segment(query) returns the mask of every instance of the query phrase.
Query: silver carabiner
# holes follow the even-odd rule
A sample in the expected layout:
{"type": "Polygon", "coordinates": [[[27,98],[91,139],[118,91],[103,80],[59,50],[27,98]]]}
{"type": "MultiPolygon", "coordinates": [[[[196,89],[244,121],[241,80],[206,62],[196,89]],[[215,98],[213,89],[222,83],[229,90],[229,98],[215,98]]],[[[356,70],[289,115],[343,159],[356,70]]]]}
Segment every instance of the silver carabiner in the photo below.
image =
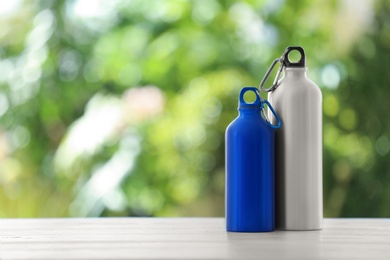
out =
{"type": "Polygon", "coordinates": [[[281,75],[282,72],[285,66],[284,59],[282,58],[278,58],[276,59],[275,59],[267,71],[260,84],[259,87],[263,92],[270,92],[277,88],[281,75]],[[266,81],[270,75],[273,70],[275,66],[279,61],[280,65],[275,78],[270,88],[266,89],[265,90],[264,85],[266,81]]]}

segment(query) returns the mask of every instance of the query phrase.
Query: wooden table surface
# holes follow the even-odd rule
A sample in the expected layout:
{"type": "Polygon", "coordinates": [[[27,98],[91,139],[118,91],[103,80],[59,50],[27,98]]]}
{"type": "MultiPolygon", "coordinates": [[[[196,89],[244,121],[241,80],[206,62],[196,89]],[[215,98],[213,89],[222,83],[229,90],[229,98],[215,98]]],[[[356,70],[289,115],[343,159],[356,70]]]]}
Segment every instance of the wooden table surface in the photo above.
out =
{"type": "Polygon", "coordinates": [[[390,259],[390,219],[325,219],[323,231],[278,231],[270,233],[225,233],[224,219],[220,218],[93,218],[75,219],[0,219],[0,260],[13,259],[390,259]]]}

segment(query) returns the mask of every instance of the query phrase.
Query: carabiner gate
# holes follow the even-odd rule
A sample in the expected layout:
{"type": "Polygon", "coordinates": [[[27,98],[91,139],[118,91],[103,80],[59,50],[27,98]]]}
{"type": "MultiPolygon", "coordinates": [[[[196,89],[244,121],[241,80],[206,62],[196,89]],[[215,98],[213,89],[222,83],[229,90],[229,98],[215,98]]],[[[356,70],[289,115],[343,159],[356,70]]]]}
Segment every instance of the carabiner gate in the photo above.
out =
{"type": "Polygon", "coordinates": [[[268,125],[272,128],[276,129],[281,127],[281,122],[280,118],[279,118],[271,104],[266,100],[262,100],[261,103],[261,113],[264,118],[267,122],[268,125]],[[266,115],[264,111],[265,111],[264,103],[265,104],[266,104],[271,111],[277,122],[277,124],[275,125],[272,124],[269,119],[266,115]]]}
{"type": "Polygon", "coordinates": [[[275,59],[267,71],[260,84],[259,87],[263,92],[270,92],[277,88],[279,84],[279,79],[280,81],[281,74],[285,66],[285,63],[283,58],[284,54],[283,54],[281,58],[279,58],[275,59]],[[266,81],[270,75],[274,68],[279,61],[280,64],[276,76],[270,88],[266,89],[265,90],[264,85],[266,81]]]}

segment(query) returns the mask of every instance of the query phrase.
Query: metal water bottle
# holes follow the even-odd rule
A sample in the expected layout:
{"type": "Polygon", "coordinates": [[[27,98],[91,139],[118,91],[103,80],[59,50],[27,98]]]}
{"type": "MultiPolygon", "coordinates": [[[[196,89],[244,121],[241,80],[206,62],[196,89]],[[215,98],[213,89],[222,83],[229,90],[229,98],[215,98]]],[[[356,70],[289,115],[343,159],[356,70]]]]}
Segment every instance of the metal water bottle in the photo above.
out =
{"type": "MultiPolygon", "coordinates": [[[[284,126],[275,132],[275,153],[276,169],[275,175],[276,185],[276,228],[283,230],[315,230],[322,229],[323,208],[322,193],[322,95],[319,87],[306,76],[305,55],[303,48],[299,47],[288,47],[280,60],[284,69],[284,75],[279,85],[277,84],[278,76],[274,88],[269,94],[268,98],[284,126]],[[302,58],[297,62],[290,62],[289,55],[291,51],[299,51],[302,58]]],[[[273,116],[272,110],[269,114],[272,123],[277,121],[273,116]]]]}
{"type": "Polygon", "coordinates": [[[264,105],[268,105],[273,110],[267,101],[261,99],[257,88],[253,87],[245,87],[240,91],[238,106],[239,116],[227,127],[226,134],[226,148],[225,152],[226,172],[226,227],[227,231],[238,232],[266,232],[273,231],[275,223],[274,208],[274,128],[280,127],[280,122],[275,125],[271,125],[269,121],[265,120],[264,105]],[[256,95],[256,100],[252,103],[245,102],[243,94],[248,91],[253,91],[256,95]]]}

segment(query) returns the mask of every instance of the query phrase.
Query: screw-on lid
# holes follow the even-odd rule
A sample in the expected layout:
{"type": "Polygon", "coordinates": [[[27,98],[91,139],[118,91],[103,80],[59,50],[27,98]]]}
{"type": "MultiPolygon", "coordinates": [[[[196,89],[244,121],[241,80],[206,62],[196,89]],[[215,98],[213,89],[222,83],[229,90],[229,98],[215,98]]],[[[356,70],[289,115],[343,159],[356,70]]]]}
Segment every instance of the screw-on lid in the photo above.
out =
{"type": "Polygon", "coordinates": [[[280,128],[281,124],[281,121],[272,106],[267,100],[263,100],[260,95],[260,93],[257,88],[253,87],[245,87],[241,89],[239,97],[239,109],[246,108],[251,108],[260,109],[261,113],[261,114],[263,118],[271,128],[280,128]],[[277,125],[273,125],[269,120],[265,112],[265,108],[264,104],[268,106],[269,110],[270,109],[277,121],[277,125]],[[244,98],[244,94],[248,91],[252,91],[255,93],[256,97],[255,101],[251,103],[247,103],[244,98]]]}
{"type": "Polygon", "coordinates": [[[256,87],[245,87],[241,89],[239,97],[238,106],[240,108],[260,108],[261,106],[261,102],[262,100],[258,90],[256,87]],[[244,94],[248,91],[251,91],[255,93],[255,95],[256,99],[251,103],[247,103],[244,98],[244,94]]]}
{"type": "Polygon", "coordinates": [[[291,47],[287,47],[285,52],[283,56],[283,58],[286,68],[304,68],[305,66],[305,53],[303,48],[299,46],[289,46],[291,47]],[[297,62],[292,62],[288,57],[290,52],[294,50],[299,51],[301,55],[300,60],[297,62]]]}

